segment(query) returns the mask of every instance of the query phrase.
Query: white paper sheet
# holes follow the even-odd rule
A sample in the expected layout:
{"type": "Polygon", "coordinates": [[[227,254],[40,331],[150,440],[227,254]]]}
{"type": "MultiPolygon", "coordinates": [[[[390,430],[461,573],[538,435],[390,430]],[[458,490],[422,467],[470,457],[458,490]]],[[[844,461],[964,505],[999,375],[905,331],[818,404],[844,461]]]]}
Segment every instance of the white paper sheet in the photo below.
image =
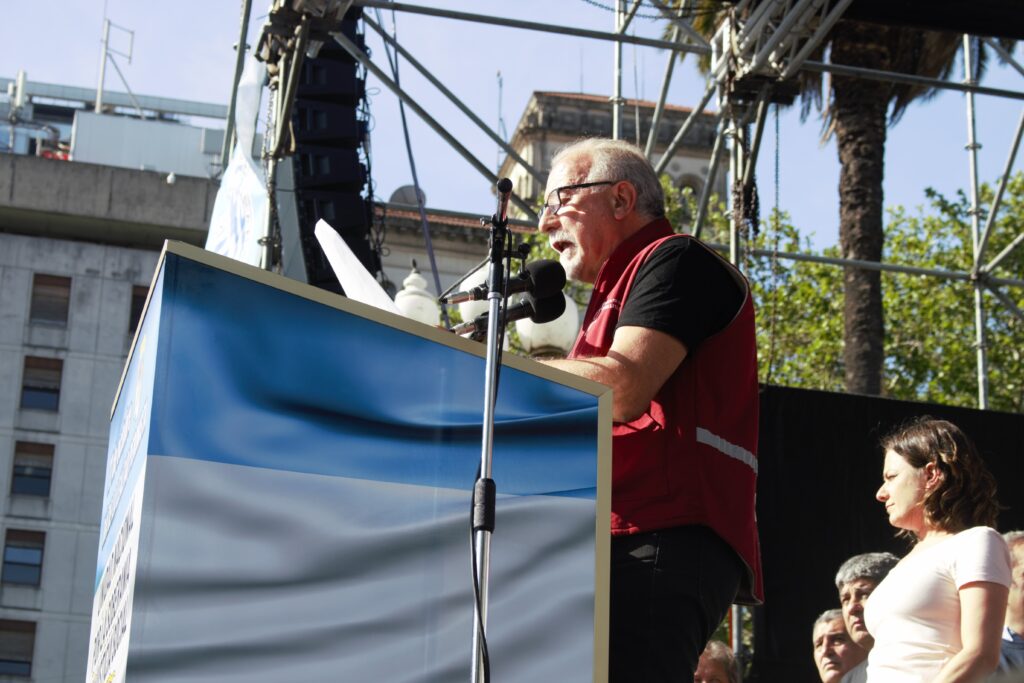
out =
{"type": "Polygon", "coordinates": [[[315,235],[324,251],[333,270],[348,298],[373,306],[379,309],[402,315],[398,307],[376,280],[366,269],[337,232],[324,220],[320,218],[315,227],[315,235]]]}

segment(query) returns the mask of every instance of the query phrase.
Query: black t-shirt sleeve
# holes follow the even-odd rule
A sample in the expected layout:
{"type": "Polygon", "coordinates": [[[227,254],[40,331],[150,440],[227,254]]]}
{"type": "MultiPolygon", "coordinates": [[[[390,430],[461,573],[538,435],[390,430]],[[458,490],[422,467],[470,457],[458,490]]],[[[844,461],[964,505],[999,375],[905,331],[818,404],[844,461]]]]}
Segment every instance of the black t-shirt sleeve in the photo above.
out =
{"type": "Polygon", "coordinates": [[[694,350],[703,340],[724,329],[740,310],[745,296],[745,289],[720,259],[688,238],[669,239],[657,248],[640,267],[620,314],[617,326],[640,326],[668,333],[682,341],[690,351],[694,350]]]}

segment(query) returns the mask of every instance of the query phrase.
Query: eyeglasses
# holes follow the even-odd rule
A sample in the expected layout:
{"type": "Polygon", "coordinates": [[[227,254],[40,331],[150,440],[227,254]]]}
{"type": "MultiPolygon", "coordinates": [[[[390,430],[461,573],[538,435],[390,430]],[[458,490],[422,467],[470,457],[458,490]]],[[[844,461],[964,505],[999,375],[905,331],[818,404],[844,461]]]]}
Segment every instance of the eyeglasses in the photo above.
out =
{"type": "Polygon", "coordinates": [[[569,201],[573,193],[577,190],[604,185],[614,185],[617,181],[595,181],[563,186],[553,189],[547,196],[544,206],[544,212],[548,212],[552,215],[557,215],[558,211],[569,201]]]}

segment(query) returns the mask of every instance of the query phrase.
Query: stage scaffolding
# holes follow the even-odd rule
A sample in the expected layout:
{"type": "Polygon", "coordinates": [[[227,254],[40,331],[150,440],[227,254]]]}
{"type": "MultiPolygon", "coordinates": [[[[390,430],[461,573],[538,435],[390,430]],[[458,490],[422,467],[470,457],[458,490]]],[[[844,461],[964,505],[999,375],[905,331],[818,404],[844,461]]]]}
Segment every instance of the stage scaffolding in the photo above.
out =
{"type": "MultiPolygon", "coordinates": [[[[699,202],[693,230],[699,234],[706,219],[711,186],[725,155],[730,181],[741,179],[746,186],[752,179],[768,109],[777,86],[802,70],[902,83],[964,93],[967,113],[973,255],[971,271],[961,272],[758,249],[744,249],[736,219],[738,206],[732,206],[728,249],[731,261],[739,262],[743,251],[751,255],[933,277],[970,283],[974,299],[978,378],[978,407],[988,408],[985,336],[985,303],[982,294],[987,289],[1001,305],[1024,324],[1024,313],[1002,288],[1024,288],[1024,280],[996,277],[993,272],[1005,258],[1024,242],[1024,231],[1002,252],[987,260],[987,245],[1024,129],[1024,111],[1018,124],[996,195],[982,226],[978,200],[977,143],[974,122],[974,96],[983,95],[1024,100],[1024,92],[981,86],[971,80],[961,83],[891,72],[829,64],[807,59],[850,4],[852,0],[768,0],[757,4],[748,0],[736,3],[734,17],[753,7],[747,20],[724,23],[710,42],[701,37],[691,24],[668,7],[663,0],[648,0],[673,26],[673,41],[631,36],[625,32],[643,2],[615,0],[614,31],[604,32],[379,0],[351,0],[351,6],[375,8],[611,42],[616,56],[612,77],[613,131],[616,137],[621,133],[622,85],[621,52],[624,43],[659,48],[671,51],[645,152],[651,157],[672,74],[672,65],[680,53],[711,55],[712,67],[703,95],[654,168],[662,173],[690,127],[716,97],[720,118],[707,177],[699,202]],[[730,91],[729,84],[738,81],[747,83],[747,92],[730,91]],[[754,130],[749,140],[743,139],[749,127],[754,130]]],[[[381,81],[417,113],[492,183],[498,178],[456,141],[413,98],[384,76],[381,81]]],[[[1024,68],[995,41],[985,37],[985,42],[1023,76],[1024,68]]],[[[473,121],[507,153],[516,158],[516,152],[480,120],[473,121]]],[[[970,36],[964,36],[965,73],[973,74],[970,36]]],[[[442,93],[464,111],[468,108],[431,76],[442,93]]],[[[369,57],[346,46],[363,64],[372,65],[369,57]]],[[[387,41],[391,41],[375,23],[366,22],[387,41]]],[[[535,178],[536,170],[523,166],[535,178]]],[[[427,70],[415,63],[422,74],[427,70]]]]}
{"type": "MultiPolygon", "coordinates": [[[[835,74],[961,92],[965,95],[971,204],[972,268],[961,272],[744,247],[738,220],[743,193],[732,192],[728,251],[730,260],[740,265],[742,254],[961,281],[970,285],[974,303],[979,408],[988,408],[984,290],[988,290],[1002,306],[1024,324],[1024,314],[1004,288],[1024,288],[1024,280],[997,277],[994,270],[1024,242],[1024,230],[996,256],[989,258],[988,243],[1024,130],[1024,110],[1013,138],[1001,179],[986,217],[979,207],[974,97],[979,94],[1024,101],[1024,92],[980,86],[972,80],[974,56],[970,36],[964,35],[964,82],[959,83],[904,74],[824,63],[808,59],[854,0],[739,0],[710,41],[698,33],[682,11],[670,8],[665,0],[614,0],[613,31],[606,32],[381,0],[276,0],[272,13],[277,10],[295,17],[294,41],[282,34],[280,56],[291,69],[277,69],[270,86],[277,93],[295,92],[289,81],[304,53],[315,54],[316,28],[325,31],[398,97],[487,180],[495,184],[499,178],[390,77],[358,45],[330,27],[330,19],[343,16],[352,7],[390,10],[461,22],[480,23],[555,35],[579,37],[611,43],[615,54],[612,77],[613,135],[620,138],[622,121],[622,46],[635,45],[670,51],[645,151],[651,159],[676,60],[681,53],[711,56],[711,68],[703,95],[654,167],[661,174],[685,136],[714,97],[719,110],[716,136],[692,231],[699,235],[706,220],[711,189],[724,157],[731,186],[739,179],[743,188],[751,185],[769,106],[773,101],[792,101],[792,79],[801,71],[835,74]],[[669,40],[630,36],[626,32],[641,6],[656,9],[672,28],[669,40]]],[[[542,174],[520,157],[516,151],[372,19],[364,15],[363,22],[395,50],[531,176],[543,183],[542,174]]],[[[981,39],[1023,76],[1024,68],[994,40],[981,39]]],[[[286,117],[276,119],[270,147],[280,152],[280,141],[286,134],[286,117]]],[[[537,220],[527,198],[513,197],[514,204],[530,219],[537,220]]],[[[733,629],[733,647],[739,653],[743,648],[738,629],[733,629]]],[[[287,95],[275,108],[288,112],[287,95]]],[[[390,208],[413,209],[417,207],[383,204],[390,208]]],[[[474,216],[445,210],[445,215],[474,216]]],[[[512,221],[529,227],[535,223],[512,221]]],[[[734,611],[734,623],[742,617],[734,611]]]]}

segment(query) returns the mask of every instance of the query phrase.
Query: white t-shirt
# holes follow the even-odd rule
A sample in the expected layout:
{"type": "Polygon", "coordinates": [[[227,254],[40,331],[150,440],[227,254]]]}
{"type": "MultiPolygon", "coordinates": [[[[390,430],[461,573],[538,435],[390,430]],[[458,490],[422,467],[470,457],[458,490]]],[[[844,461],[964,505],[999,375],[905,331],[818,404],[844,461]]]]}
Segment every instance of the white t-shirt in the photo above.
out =
{"type": "Polygon", "coordinates": [[[867,679],[866,668],[867,670],[867,660],[864,660],[844,674],[840,682],[841,683],[866,683],[867,679]]]}
{"type": "Polygon", "coordinates": [[[897,564],[871,594],[865,608],[865,625],[874,638],[874,645],[868,657],[867,680],[872,683],[924,683],[932,680],[946,662],[961,650],[959,589],[968,583],[983,581],[1009,586],[1010,580],[1010,556],[1005,541],[996,531],[988,527],[974,527],[907,556],[897,564]]]}

